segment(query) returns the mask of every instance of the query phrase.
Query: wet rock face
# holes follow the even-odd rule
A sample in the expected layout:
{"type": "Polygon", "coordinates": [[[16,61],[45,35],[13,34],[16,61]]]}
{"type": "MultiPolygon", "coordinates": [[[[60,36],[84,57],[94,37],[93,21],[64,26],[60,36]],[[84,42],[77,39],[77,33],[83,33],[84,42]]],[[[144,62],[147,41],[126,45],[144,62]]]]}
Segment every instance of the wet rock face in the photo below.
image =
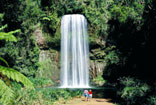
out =
{"type": "Polygon", "coordinates": [[[41,77],[47,78],[51,79],[57,86],[56,82],[57,84],[57,80],[58,82],[60,77],[59,62],[59,53],[57,51],[53,50],[41,50],[39,56],[39,61],[40,65],[39,72],[38,76],[41,77]]]}
{"type": "Polygon", "coordinates": [[[106,66],[105,58],[106,54],[104,50],[106,46],[105,43],[105,41],[99,38],[98,39],[94,39],[96,40],[91,43],[93,44],[90,44],[90,75],[91,81],[93,85],[102,86],[105,82],[102,77],[104,70],[106,66]]]}
{"type": "Polygon", "coordinates": [[[102,75],[104,68],[106,65],[107,64],[103,61],[104,62],[93,61],[95,60],[90,60],[90,73],[92,77],[92,78],[96,78],[98,75],[102,75]]]}
{"type": "Polygon", "coordinates": [[[54,62],[55,62],[57,66],[59,62],[59,53],[57,51],[53,50],[41,50],[39,56],[39,61],[41,62],[46,60],[49,59],[54,62]]]}
{"type": "Polygon", "coordinates": [[[98,76],[98,75],[103,73],[104,68],[106,64],[104,58],[106,54],[104,51],[104,50],[99,47],[98,48],[92,49],[90,51],[90,71],[93,79],[94,78],[98,76]]]}
{"type": "Polygon", "coordinates": [[[41,50],[39,56],[39,62],[45,61],[46,60],[50,58],[52,57],[50,56],[52,56],[48,50],[41,50]]]}
{"type": "Polygon", "coordinates": [[[39,28],[38,28],[34,31],[35,41],[37,42],[37,46],[38,45],[40,49],[47,49],[48,47],[44,37],[41,29],[39,28]]]}
{"type": "Polygon", "coordinates": [[[51,48],[52,45],[48,46],[47,41],[41,29],[40,28],[36,28],[36,29],[33,34],[34,34],[34,38],[40,50],[39,57],[39,68],[37,74],[36,72],[37,77],[47,78],[52,80],[54,84],[51,85],[56,85],[56,82],[59,81],[60,77],[60,71],[59,58],[60,60],[59,56],[59,54],[60,56],[59,51],[52,49],[51,48]]]}

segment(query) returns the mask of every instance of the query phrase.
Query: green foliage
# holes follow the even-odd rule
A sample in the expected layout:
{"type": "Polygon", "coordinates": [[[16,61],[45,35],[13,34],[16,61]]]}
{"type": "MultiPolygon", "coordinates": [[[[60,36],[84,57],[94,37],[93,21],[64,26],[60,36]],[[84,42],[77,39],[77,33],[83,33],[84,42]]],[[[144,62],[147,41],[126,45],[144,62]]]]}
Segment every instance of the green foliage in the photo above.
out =
{"type": "Polygon", "coordinates": [[[1,26],[1,22],[3,21],[4,14],[2,13],[0,13],[0,24],[1,26]]]}
{"type": "MultiPolygon", "coordinates": [[[[11,33],[9,32],[10,33],[0,32],[0,40],[5,39],[6,41],[14,41],[14,42],[17,42],[17,39],[14,36],[12,36],[12,33],[16,33],[17,31],[11,32],[11,33]]],[[[19,32],[19,31],[18,32],[19,32]]]]}
{"type": "Polygon", "coordinates": [[[50,89],[46,89],[42,90],[44,94],[43,95],[44,98],[53,102],[53,101],[58,100],[60,99],[58,98],[60,98],[64,97],[62,98],[67,99],[71,96],[70,95],[67,91],[55,89],[55,90],[48,88],[50,89]]]}
{"type": "Polygon", "coordinates": [[[143,97],[149,92],[150,88],[147,84],[141,83],[139,80],[127,77],[123,77],[125,78],[121,78],[119,79],[121,84],[125,86],[124,87],[120,93],[118,90],[118,94],[121,94],[121,98],[122,98],[126,101],[127,105],[130,105],[135,103],[140,102],[139,98],[143,97]]]}
{"type": "Polygon", "coordinates": [[[60,78],[58,64],[57,59],[58,61],[58,52],[56,50],[52,50],[48,51],[44,51],[40,53],[44,55],[41,55],[40,62],[38,62],[39,66],[38,71],[36,73],[36,77],[40,78],[38,77],[48,78],[52,80],[54,82],[50,85],[58,85],[58,81],[60,78]]]}
{"type": "MultiPolygon", "coordinates": [[[[38,67],[37,63],[39,54],[39,50],[33,38],[33,32],[36,27],[37,24],[39,24],[39,21],[41,17],[42,12],[40,8],[39,7],[39,2],[34,1],[30,0],[25,1],[21,0],[11,1],[6,1],[2,0],[0,3],[1,11],[3,12],[4,16],[2,17],[3,19],[3,23],[7,23],[8,24],[8,28],[4,30],[6,30],[9,31],[13,29],[16,30],[17,28],[21,30],[21,32],[17,34],[15,34],[18,41],[19,42],[14,43],[10,43],[10,42],[3,44],[2,45],[0,49],[1,53],[0,55],[5,59],[7,60],[11,67],[23,73],[24,75],[29,76],[34,76],[36,71],[38,67]]],[[[11,38],[12,40],[15,38],[11,38]]],[[[8,34],[12,34],[12,31],[11,33],[8,34]]]]}
{"type": "Polygon", "coordinates": [[[10,79],[15,80],[15,81],[23,83],[23,85],[27,88],[33,88],[33,85],[24,75],[17,71],[13,69],[1,66],[0,67],[0,72],[1,74],[6,76],[10,79]]]}
{"type": "Polygon", "coordinates": [[[147,104],[144,105],[155,105],[156,103],[156,96],[151,96],[146,100],[148,100],[147,104]]]}
{"type": "Polygon", "coordinates": [[[62,0],[55,1],[49,0],[48,2],[44,2],[43,0],[41,1],[41,5],[44,9],[45,13],[42,19],[43,29],[45,32],[49,32],[54,35],[55,31],[56,33],[56,28],[57,28],[60,22],[59,20],[63,15],[68,14],[84,14],[87,19],[89,23],[89,34],[93,37],[97,37],[101,36],[104,38],[108,37],[107,36],[107,32],[108,28],[109,27],[107,23],[108,21],[111,17],[109,10],[108,12],[108,8],[113,2],[112,0],[102,1],[97,1],[95,0],[91,1],[87,0],[83,1],[76,1],[72,0],[70,1],[66,0],[62,1],[62,0]]]}
{"type": "Polygon", "coordinates": [[[0,48],[1,53],[0,55],[7,60],[10,65],[10,67],[11,67],[21,72],[25,75],[27,76],[31,76],[35,75],[35,71],[37,70],[38,66],[37,62],[38,60],[38,55],[39,57],[38,52],[39,50],[37,46],[32,43],[34,42],[27,42],[29,43],[25,42],[25,43],[21,40],[20,40],[16,43],[16,47],[12,47],[15,46],[14,43],[11,43],[9,42],[5,44],[5,47],[0,48]],[[26,49],[24,46],[25,44],[27,47],[26,49]],[[5,53],[6,52],[8,53],[5,53]],[[32,59],[29,59],[30,58],[32,59]]]}
{"type": "Polygon", "coordinates": [[[0,104],[3,103],[5,103],[7,105],[11,103],[13,101],[14,97],[14,91],[6,85],[3,81],[3,80],[0,79],[0,87],[1,85],[0,92],[0,104]]]}
{"type": "Polygon", "coordinates": [[[115,103],[115,105],[119,105],[121,104],[115,103]]]}
{"type": "Polygon", "coordinates": [[[60,43],[61,37],[60,26],[57,26],[56,29],[53,29],[56,31],[54,35],[52,36],[51,34],[45,33],[44,32],[44,36],[46,40],[48,47],[53,49],[60,50],[60,43]],[[51,46],[52,45],[54,46],[51,46]]]}
{"type": "Polygon", "coordinates": [[[1,57],[0,58],[1,62],[2,60],[9,68],[9,65],[7,61],[1,57]]]}
{"type": "Polygon", "coordinates": [[[47,101],[43,100],[42,95],[41,93],[35,90],[23,89],[19,89],[21,90],[17,90],[16,94],[17,92],[16,96],[16,100],[14,100],[14,104],[17,105],[29,105],[40,104],[45,105],[46,104],[47,105],[47,101]]]}
{"type": "Polygon", "coordinates": [[[106,0],[108,1],[93,1],[89,2],[88,0],[88,4],[85,4],[86,8],[85,7],[84,13],[86,17],[89,22],[90,26],[89,27],[90,31],[89,29],[89,34],[93,36],[91,37],[96,36],[101,36],[105,38],[106,38],[107,35],[108,25],[107,23],[110,18],[110,12],[109,14],[108,9],[109,5],[114,1],[110,0],[106,0]]]}
{"type": "Polygon", "coordinates": [[[4,40],[9,41],[17,42],[17,40],[15,36],[12,34],[18,33],[21,31],[19,30],[11,31],[7,33],[5,32],[1,32],[3,30],[8,27],[7,26],[6,24],[5,26],[3,26],[0,28],[0,40],[4,40]]]}
{"type": "Polygon", "coordinates": [[[1,76],[0,83],[1,86],[0,91],[0,98],[1,96],[0,101],[0,103],[3,103],[7,105],[13,102],[14,97],[15,99],[14,95],[14,91],[7,85],[5,84],[7,83],[5,79],[7,76],[7,78],[15,81],[20,82],[27,88],[33,89],[33,85],[31,81],[27,80],[29,79],[24,76],[24,75],[17,71],[13,69],[1,66],[0,67],[0,78],[1,76]],[[6,82],[3,82],[4,81],[6,82]]]}
{"type": "Polygon", "coordinates": [[[44,31],[54,33],[56,31],[56,27],[57,28],[60,21],[58,20],[60,20],[57,15],[56,11],[55,10],[52,14],[48,14],[48,16],[42,18],[43,29],[44,31]]]}
{"type": "Polygon", "coordinates": [[[1,27],[0,30],[1,31],[3,31],[6,27],[7,29],[7,25],[5,25],[1,27]]]}
{"type": "MultiPolygon", "coordinates": [[[[13,80],[19,82],[21,82],[26,88],[30,88],[30,89],[34,88],[32,82],[29,81],[24,75],[17,71],[13,69],[6,67],[0,65],[0,86],[1,84],[0,93],[0,103],[5,104],[7,105],[12,103],[14,96],[14,92],[10,87],[6,85],[8,83],[5,83],[6,81],[5,77],[6,78],[7,76],[7,79],[13,80]],[[4,80],[5,82],[3,82],[4,80]]],[[[14,30],[16,31],[7,32],[9,33],[4,32],[0,32],[0,40],[3,40],[16,42],[17,40],[15,36],[13,34],[21,31],[19,30],[14,30]]],[[[0,57],[0,61],[1,60],[8,66],[9,66],[6,60],[0,57]]],[[[0,31],[7,27],[8,26],[5,26],[1,28],[0,31]]]]}
{"type": "Polygon", "coordinates": [[[143,24],[142,25],[143,21],[144,21],[142,16],[144,11],[145,5],[145,1],[143,0],[138,0],[134,1],[130,1],[132,2],[126,1],[119,1],[115,4],[112,5],[110,9],[111,15],[112,15],[112,19],[118,20],[120,23],[124,23],[130,19],[134,20],[133,21],[133,24],[137,24],[137,28],[140,29],[143,24]]]}
{"type": "Polygon", "coordinates": [[[33,83],[35,88],[47,87],[53,85],[53,83],[51,79],[47,78],[39,77],[41,78],[30,78],[31,82],[33,83]]]}
{"type": "Polygon", "coordinates": [[[90,51],[94,53],[91,55],[90,56],[91,59],[99,60],[104,61],[103,58],[104,60],[104,56],[107,54],[102,50],[104,49],[99,48],[95,49],[94,49],[90,51]]]}
{"type": "Polygon", "coordinates": [[[59,104],[61,104],[60,101],[63,101],[63,103],[67,100],[74,96],[76,96],[82,94],[80,91],[70,91],[62,89],[44,88],[46,89],[42,88],[41,89],[35,90],[31,90],[27,89],[17,90],[16,100],[14,100],[14,104],[19,105],[23,104],[26,105],[42,104],[43,105],[53,105],[53,104],[57,102],[55,101],[59,101],[58,105],[59,104]]]}
{"type": "Polygon", "coordinates": [[[93,83],[94,81],[96,85],[99,86],[103,86],[104,84],[105,82],[106,84],[106,79],[105,81],[101,75],[98,75],[97,77],[93,79],[93,83]]]}
{"type": "MultiPolygon", "coordinates": [[[[39,70],[38,73],[39,71],[38,75],[47,77],[51,78],[52,77],[51,72],[53,67],[52,62],[50,58],[46,58],[48,59],[43,59],[43,61],[38,62],[39,64],[39,70]],[[46,71],[46,72],[45,73],[45,71],[46,71]]],[[[47,52],[46,54],[48,54],[47,52]]]]}
{"type": "Polygon", "coordinates": [[[109,64],[118,64],[120,60],[119,59],[120,54],[119,51],[113,50],[114,51],[110,51],[105,57],[106,62],[109,64]]]}

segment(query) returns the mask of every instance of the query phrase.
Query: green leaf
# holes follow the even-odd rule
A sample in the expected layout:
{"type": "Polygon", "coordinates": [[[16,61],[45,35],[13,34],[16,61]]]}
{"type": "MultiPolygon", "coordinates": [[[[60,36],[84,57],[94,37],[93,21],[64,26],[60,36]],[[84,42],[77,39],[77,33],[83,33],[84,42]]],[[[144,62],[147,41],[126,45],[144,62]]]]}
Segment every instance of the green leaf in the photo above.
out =
{"type": "Polygon", "coordinates": [[[9,67],[8,63],[4,58],[0,57],[1,62],[2,61],[9,67]]]}
{"type": "Polygon", "coordinates": [[[0,30],[1,31],[5,29],[6,27],[7,29],[7,25],[5,25],[1,27],[0,30]]]}
{"type": "Polygon", "coordinates": [[[1,66],[0,67],[0,73],[1,73],[6,76],[10,79],[14,80],[18,82],[21,82],[26,88],[30,88],[33,89],[33,87],[34,89],[33,84],[29,79],[19,72],[13,69],[1,66]]]}
{"type": "MultiPolygon", "coordinates": [[[[17,40],[15,36],[13,34],[21,32],[22,31],[18,29],[13,31],[7,32],[0,32],[0,36],[0,40],[4,40],[8,41],[17,42],[17,40]]],[[[1,31],[7,27],[7,25],[3,26],[0,28],[0,31],[1,31]]]]}
{"type": "Polygon", "coordinates": [[[3,103],[6,105],[10,104],[11,101],[13,101],[14,95],[14,91],[12,90],[0,79],[0,104],[3,103]]]}

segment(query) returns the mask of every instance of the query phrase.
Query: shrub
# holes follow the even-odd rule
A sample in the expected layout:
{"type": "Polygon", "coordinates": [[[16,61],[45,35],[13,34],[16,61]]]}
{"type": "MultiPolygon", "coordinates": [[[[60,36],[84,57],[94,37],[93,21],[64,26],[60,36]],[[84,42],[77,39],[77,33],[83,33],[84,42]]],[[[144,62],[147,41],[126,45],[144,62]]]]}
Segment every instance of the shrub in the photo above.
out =
{"type": "Polygon", "coordinates": [[[34,90],[24,89],[16,89],[17,95],[16,94],[16,99],[14,100],[14,104],[17,105],[35,105],[33,104],[38,105],[52,105],[56,102],[61,100],[62,101],[64,102],[72,97],[79,96],[81,95],[81,92],[79,91],[75,91],[77,92],[70,90],[61,89],[47,88],[42,88],[34,90]]]}
{"type": "Polygon", "coordinates": [[[99,86],[103,86],[106,81],[105,81],[101,75],[100,75],[93,79],[93,82],[95,82],[95,84],[99,86]]]}
{"type": "Polygon", "coordinates": [[[30,78],[30,79],[34,85],[36,87],[34,88],[44,87],[51,86],[53,83],[51,79],[47,78],[39,77],[41,78],[30,78]]]}
{"type": "Polygon", "coordinates": [[[140,101],[141,98],[145,97],[148,92],[149,92],[150,88],[147,84],[143,83],[142,83],[137,79],[132,78],[128,77],[122,77],[124,78],[120,78],[120,82],[123,86],[123,88],[121,89],[122,90],[117,93],[120,94],[122,99],[125,100],[126,104],[129,105],[139,103],[141,103],[141,101],[145,101],[146,100],[142,100],[140,101]]]}
{"type": "Polygon", "coordinates": [[[148,101],[146,105],[156,105],[156,96],[151,96],[147,99],[148,101]]]}

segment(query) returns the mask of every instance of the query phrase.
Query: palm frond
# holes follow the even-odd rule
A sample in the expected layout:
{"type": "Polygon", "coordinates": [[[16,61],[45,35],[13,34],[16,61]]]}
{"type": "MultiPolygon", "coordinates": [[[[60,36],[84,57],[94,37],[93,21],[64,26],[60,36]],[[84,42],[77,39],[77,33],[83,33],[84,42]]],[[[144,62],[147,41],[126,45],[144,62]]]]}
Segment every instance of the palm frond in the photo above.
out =
{"type": "Polygon", "coordinates": [[[0,105],[1,103],[5,103],[5,105],[11,104],[9,103],[12,101],[14,97],[14,91],[11,89],[0,79],[0,105]]]}
{"type": "Polygon", "coordinates": [[[33,90],[33,87],[34,89],[33,84],[29,79],[19,72],[13,69],[7,67],[1,66],[0,67],[0,73],[1,73],[6,76],[10,79],[14,80],[18,82],[20,82],[27,88],[32,88],[33,90]]]}

